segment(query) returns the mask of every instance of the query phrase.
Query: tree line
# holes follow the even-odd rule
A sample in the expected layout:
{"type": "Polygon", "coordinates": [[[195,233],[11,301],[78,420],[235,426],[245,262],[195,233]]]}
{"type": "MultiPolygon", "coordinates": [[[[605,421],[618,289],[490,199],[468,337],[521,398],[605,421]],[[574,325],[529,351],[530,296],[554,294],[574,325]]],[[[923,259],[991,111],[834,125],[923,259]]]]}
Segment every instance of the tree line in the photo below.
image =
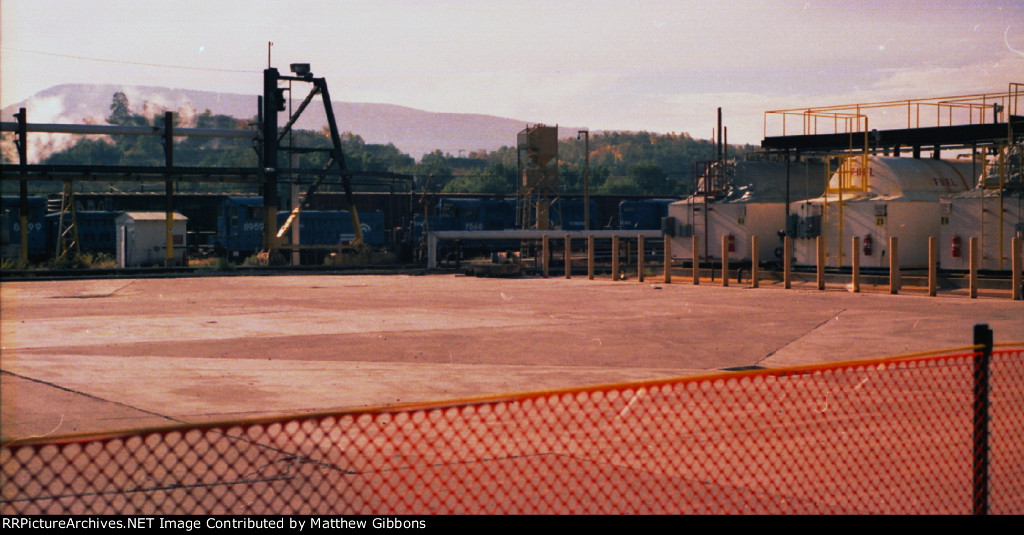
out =
{"type": "MultiPolygon", "coordinates": [[[[585,141],[572,138],[558,141],[558,194],[582,194],[588,173],[591,193],[615,195],[682,196],[691,193],[695,180],[695,163],[715,158],[716,144],[709,140],[698,140],[685,133],[613,132],[593,132],[589,140],[589,158],[584,154],[585,141]]],[[[416,189],[440,193],[480,193],[510,196],[516,194],[520,164],[519,152],[515,146],[506,146],[494,151],[478,151],[456,156],[437,150],[425,155],[418,161],[391,144],[367,144],[358,134],[346,132],[341,140],[347,168],[354,171],[387,172],[416,176],[416,189]]],[[[159,136],[105,136],[101,138],[83,136],[76,144],[44,158],[42,164],[159,166],[165,163],[163,142],[159,136]]],[[[259,158],[251,140],[191,137],[175,140],[174,161],[176,165],[195,167],[258,167],[259,158]]],[[[131,104],[123,92],[113,94],[108,120],[109,124],[163,127],[163,116],[149,118],[131,111],[131,104]]],[[[282,142],[282,147],[330,148],[329,134],[325,128],[320,131],[294,130],[282,142]]],[[[206,112],[194,117],[194,128],[252,128],[256,118],[242,119],[206,112]]],[[[297,167],[305,169],[320,169],[326,164],[328,156],[322,152],[305,152],[298,156],[297,167]]],[[[89,189],[138,191],[139,185],[91,183],[89,189]]],[[[740,157],[756,149],[752,145],[728,146],[729,157],[740,157]]],[[[218,188],[222,190],[224,186],[189,185],[187,189],[218,188]]],[[[10,161],[10,151],[4,151],[3,160],[10,161]]],[[[16,184],[4,182],[5,192],[16,184]]],[[[3,142],[10,143],[10,135],[3,142]]]]}

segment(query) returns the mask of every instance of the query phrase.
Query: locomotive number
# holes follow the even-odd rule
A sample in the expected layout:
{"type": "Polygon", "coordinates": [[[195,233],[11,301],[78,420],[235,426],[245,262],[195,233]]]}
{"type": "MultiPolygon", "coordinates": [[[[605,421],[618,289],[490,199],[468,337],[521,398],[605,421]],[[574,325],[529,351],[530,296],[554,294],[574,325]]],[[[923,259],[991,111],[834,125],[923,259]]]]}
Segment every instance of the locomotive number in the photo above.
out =
{"type": "MultiPolygon", "coordinates": [[[[42,229],[42,223],[34,222],[36,223],[30,222],[27,227],[29,232],[40,232],[42,229]]],[[[20,223],[16,222],[12,226],[12,230],[16,232],[20,230],[20,223]]]]}

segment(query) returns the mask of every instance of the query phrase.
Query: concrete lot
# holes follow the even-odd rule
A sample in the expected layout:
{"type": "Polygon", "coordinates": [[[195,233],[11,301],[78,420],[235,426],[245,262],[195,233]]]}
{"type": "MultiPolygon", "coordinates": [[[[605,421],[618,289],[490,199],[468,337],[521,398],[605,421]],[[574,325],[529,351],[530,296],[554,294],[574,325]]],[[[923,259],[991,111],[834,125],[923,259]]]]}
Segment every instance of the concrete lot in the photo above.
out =
{"type": "Polygon", "coordinates": [[[819,291],[807,283],[788,290],[766,280],[758,290],[734,283],[729,287],[678,279],[673,283],[550,278],[482,279],[453,275],[401,276],[351,276],[307,275],[15,282],[0,283],[0,437],[4,441],[43,434],[55,435],[449,399],[700,374],[744,366],[783,367],[969,346],[974,323],[989,323],[997,343],[1024,342],[1024,303],[1003,297],[926,296],[877,292],[850,293],[840,288],[819,291]]]}

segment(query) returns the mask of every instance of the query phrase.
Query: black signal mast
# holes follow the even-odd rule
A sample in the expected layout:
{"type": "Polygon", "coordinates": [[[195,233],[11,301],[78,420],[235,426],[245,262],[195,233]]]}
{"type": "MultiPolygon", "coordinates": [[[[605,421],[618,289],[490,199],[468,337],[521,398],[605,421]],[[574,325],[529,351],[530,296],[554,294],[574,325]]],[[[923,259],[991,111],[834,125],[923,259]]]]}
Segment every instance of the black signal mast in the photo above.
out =
{"type": "Polygon", "coordinates": [[[264,94],[260,111],[261,137],[261,166],[264,177],[264,250],[276,249],[280,239],[292,224],[301,211],[308,206],[310,199],[328,175],[341,175],[346,199],[352,221],[355,237],[351,245],[358,249],[364,247],[359,218],[352,196],[351,175],[347,168],[338,128],[326,80],[315,77],[306,63],[294,63],[289,66],[293,75],[283,77],[276,68],[270,67],[264,70],[264,94]],[[279,164],[279,153],[282,149],[282,142],[305,110],[317,96],[321,98],[328,123],[331,140],[331,148],[288,148],[294,152],[326,151],[329,155],[328,162],[304,195],[301,196],[282,226],[277,228],[276,216],[278,204],[278,181],[281,168],[279,164]],[[310,92],[280,129],[278,123],[278,114],[287,111],[290,87],[280,87],[281,81],[313,84],[310,92]]]}

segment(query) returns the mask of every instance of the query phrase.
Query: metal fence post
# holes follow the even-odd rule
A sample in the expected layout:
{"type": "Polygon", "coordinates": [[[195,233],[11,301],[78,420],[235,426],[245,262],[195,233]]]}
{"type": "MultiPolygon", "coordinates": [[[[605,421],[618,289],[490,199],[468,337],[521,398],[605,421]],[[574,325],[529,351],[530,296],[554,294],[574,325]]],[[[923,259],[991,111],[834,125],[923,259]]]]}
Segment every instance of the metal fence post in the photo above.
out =
{"type": "Polygon", "coordinates": [[[993,331],[985,324],[975,324],[974,329],[974,345],[982,347],[974,361],[974,412],[973,437],[973,515],[988,515],[988,369],[993,346],[993,331]]]}

